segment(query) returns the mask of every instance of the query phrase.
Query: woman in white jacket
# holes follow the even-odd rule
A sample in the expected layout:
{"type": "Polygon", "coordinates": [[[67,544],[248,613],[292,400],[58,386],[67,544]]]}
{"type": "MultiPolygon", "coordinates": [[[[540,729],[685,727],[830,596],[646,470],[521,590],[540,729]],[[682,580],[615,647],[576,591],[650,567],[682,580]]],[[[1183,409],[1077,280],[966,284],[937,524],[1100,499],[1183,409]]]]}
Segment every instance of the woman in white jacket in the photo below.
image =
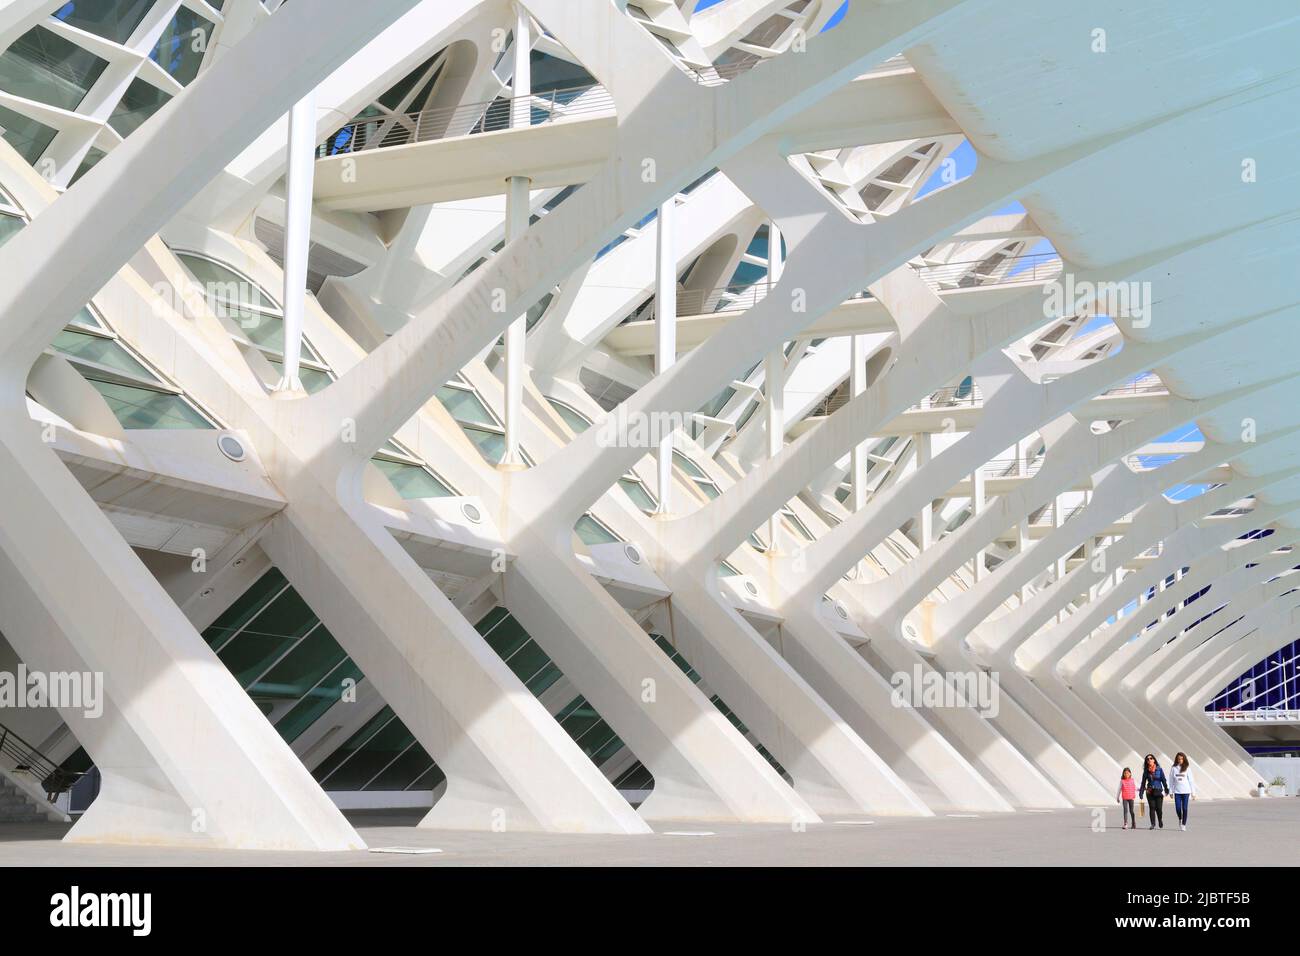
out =
{"type": "Polygon", "coordinates": [[[1189,802],[1195,795],[1195,784],[1186,754],[1182,752],[1178,752],[1175,757],[1169,775],[1169,785],[1174,798],[1176,814],[1180,823],[1180,829],[1186,831],[1187,825],[1189,802]]]}

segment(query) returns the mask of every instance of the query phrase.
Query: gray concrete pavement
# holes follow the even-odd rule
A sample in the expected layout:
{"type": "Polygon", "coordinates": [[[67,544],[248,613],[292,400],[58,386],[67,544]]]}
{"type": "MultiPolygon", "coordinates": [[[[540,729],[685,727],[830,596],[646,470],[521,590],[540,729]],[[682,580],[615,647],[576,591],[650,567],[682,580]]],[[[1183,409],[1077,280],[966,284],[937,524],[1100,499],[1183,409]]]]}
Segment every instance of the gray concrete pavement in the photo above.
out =
{"type": "Polygon", "coordinates": [[[960,866],[976,864],[1018,866],[1132,866],[1137,852],[1158,845],[1163,855],[1177,850],[1181,866],[1294,866],[1300,838],[1300,798],[1194,802],[1188,832],[1179,832],[1169,805],[1165,830],[1150,833],[1143,818],[1138,831],[1120,831],[1118,807],[1105,807],[1106,830],[1094,832],[1092,809],[908,820],[884,818],[824,823],[795,833],[789,827],[695,823],[666,826],[652,836],[594,836],[417,830],[418,812],[369,812],[348,814],[373,851],[317,854],[72,845],[60,841],[68,827],[57,824],[0,825],[0,866],[271,865],[358,866],[577,866],[838,865],[960,866]],[[441,853],[420,855],[372,852],[389,847],[438,848],[441,853]]]}

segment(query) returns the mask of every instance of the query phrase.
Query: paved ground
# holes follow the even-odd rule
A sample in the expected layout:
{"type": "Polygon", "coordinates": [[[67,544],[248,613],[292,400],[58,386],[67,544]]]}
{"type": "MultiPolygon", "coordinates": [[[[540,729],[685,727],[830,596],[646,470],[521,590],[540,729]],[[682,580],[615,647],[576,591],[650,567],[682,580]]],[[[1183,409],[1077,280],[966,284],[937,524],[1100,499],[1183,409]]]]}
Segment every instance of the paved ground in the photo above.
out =
{"type": "Polygon", "coordinates": [[[651,836],[627,837],[473,833],[417,829],[419,813],[364,812],[348,814],[372,852],[313,854],[72,845],[60,841],[68,827],[58,824],[0,825],[0,866],[191,865],[503,866],[896,865],[940,866],[947,865],[1132,865],[1136,851],[1158,845],[1164,861],[1176,858],[1181,865],[1246,866],[1295,865],[1300,836],[1300,798],[1193,803],[1188,832],[1169,826],[1173,805],[1169,805],[1165,830],[1149,832],[1144,818],[1137,832],[1120,830],[1118,807],[1106,807],[1106,830],[1096,833],[1091,809],[907,820],[879,818],[869,823],[827,823],[794,833],[789,827],[701,823],[672,825],[651,836]],[[386,847],[439,848],[438,854],[406,855],[373,852],[386,847]]]}

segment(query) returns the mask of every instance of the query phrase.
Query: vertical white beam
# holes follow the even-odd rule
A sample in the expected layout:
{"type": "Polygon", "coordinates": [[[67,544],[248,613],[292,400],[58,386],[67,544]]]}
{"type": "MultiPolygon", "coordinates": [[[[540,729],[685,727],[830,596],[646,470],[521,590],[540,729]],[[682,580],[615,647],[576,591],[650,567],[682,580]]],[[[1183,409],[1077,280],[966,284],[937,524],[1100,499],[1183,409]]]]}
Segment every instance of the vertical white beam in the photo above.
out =
{"type": "Polygon", "coordinates": [[[275,392],[292,393],[304,391],[299,377],[311,220],[316,138],[315,96],[313,91],[295,103],[289,115],[284,252],[283,322],[284,332],[284,361],[282,378],[275,388],[275,392]]]}
{"type": "MultiPolygon", "coordinates": [[[[659,208],[657,225],[655,293],[656,340],[655,371],[658,376],[663,374],[674,364],[676,351],[677,298],[676,255],[674,239],[674,224],[676,197],[672,197],[659,208]]],[[[672,464],[673,436],[670,432],[661,436],[657,451],[658,513],[671,514],[672,464]]]]}
{"type": "MultiPolygon", "coordinates": [[[[777,347],[765,357],[764,383],[766,402],[767,457],[776,458],[784,447],[784,394],[786,362],[783,347],[777,347]]],[[[769,291],[780,279],[783,272],[782,237],[780,229],[775,221],[768,221],[768,273],[766,279],[769,291]]],[[[769,518],[768,537],[770,546],[773,551],[777,549],[780,524],[779,512],[769,518]]]]}
{"type": "MultiPolygon", "coordinates": [[[[973,519],[984,512],[986,504],[985,474],[983,467],[978,467],[972,475],[972,497],[971,502],[973,519]]],[[[984,578],[986,572],[985,563],[986,549],[980,546],[975,555],[974,574],[974,579],[977,583],[984,578]]]]}
{"type": "MultiPolygon", "coordinates": [[[[508,326],[505,335],[505,395],[504,408],[505,446],[502,464],[511,467],[518,467],[524,464],[520,448],[520,433],[522,426],[522,401],[526,336],[526,315],[521,315],[508,326]]],[[[511,128],[528,127],[531,122],[531,20],[522,5],[515,4],[514,61],[512,87],[511,128]]],[[[528,229],[530,214],[530,178],[512,175],[507,181],[507,202],[505,239],[508,244],[528,229]]]]}
{"type": "MultiPolygon", "coordinates": [[[[852,452],[851,480],[853,500],[853,511],[859,511],[865,506],[867,494],[867,456],[868,444],[864,441],[854,445],[852,452]]],[[[851,355],[850,386],[852,397],[856,398],[864,393],[867,387],[866,378],[867,360],[865,335],[854,335],[851,342],[851,355]]]]}
{"type": "MultiPolygon", "coordinates": [[[[933,542],[933,503],[928,501],[923,506],[918,518],[919,524],[917,539],[919,548],[922,552],[928,550],[933,542]]],[[[932,450],[932,436],[928,433],[921,433],[913,436],[913,440],[916,448],[916,465],[918,472],[930,463],[932,450]]]]}

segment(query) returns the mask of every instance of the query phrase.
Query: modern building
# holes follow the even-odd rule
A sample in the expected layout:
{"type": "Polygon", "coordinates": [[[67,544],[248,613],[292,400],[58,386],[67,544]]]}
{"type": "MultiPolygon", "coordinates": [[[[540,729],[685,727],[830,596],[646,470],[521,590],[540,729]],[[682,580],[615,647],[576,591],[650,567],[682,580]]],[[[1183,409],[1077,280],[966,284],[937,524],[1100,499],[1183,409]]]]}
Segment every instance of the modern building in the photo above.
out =
{"type": "Polygon", "coordinates": [[[1059,4],[1028,0],[295,0],[6,0],[0,12],[0,814],[75,818],[68,841],[306,850],[361,848],[345,810],[407,807],[432,828],[647,834],[683,820],[796,824],[892,815],[1001,814],[1112,803],[1120,766],[1192,753],[1203,799],[1246,799],[1262,778],[1225,723],[1299,724],[1300,558],[1300,299],[1295,280],[1300,234],[1300,14],[1285,0],[1059,4]]]}

